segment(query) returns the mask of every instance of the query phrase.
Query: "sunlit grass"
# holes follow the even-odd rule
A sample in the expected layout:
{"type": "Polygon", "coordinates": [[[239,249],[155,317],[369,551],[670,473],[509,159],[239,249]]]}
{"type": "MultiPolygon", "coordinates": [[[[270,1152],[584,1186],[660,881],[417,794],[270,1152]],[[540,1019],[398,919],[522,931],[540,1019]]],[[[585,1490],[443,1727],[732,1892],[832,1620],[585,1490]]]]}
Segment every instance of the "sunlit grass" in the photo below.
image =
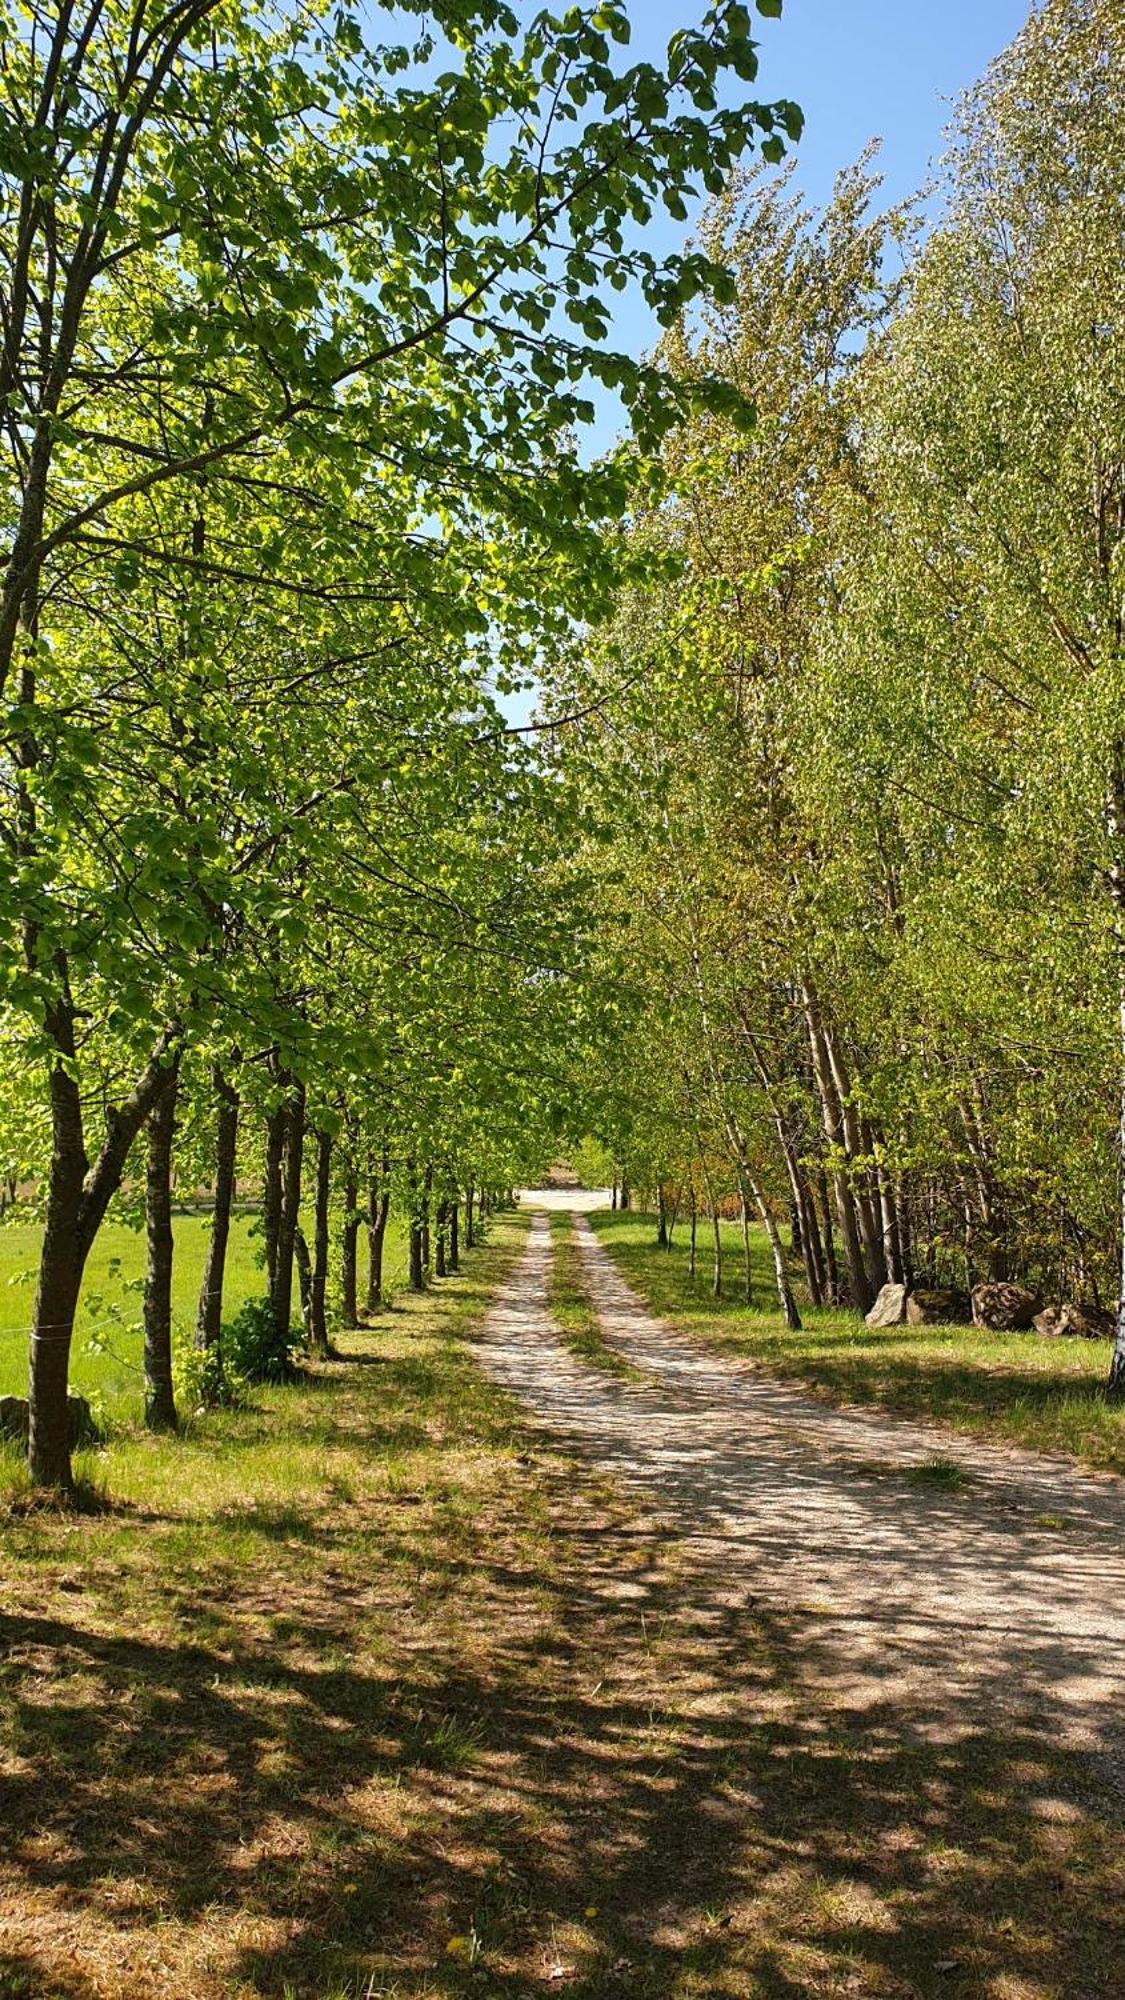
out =
{"type": "Polygon", "coordinates": [[[551,1213],[552,1261],[549,1292],[550,1306],[556,1328],[571,1351],[580,1359],[606,1373],[634,1381],[643,1379],[642,1373],[633,1365],[604,1337],[598,1317],[590,1300],[571,1216],[562,1210],[551,1213]]]}
{"type": "MultiPolygon", "coordinates": [[[[89,1258],[77,1318],[70,1367],[71,1387],[92,1401],[99,1418],[116,1424],[140,1422],[143,1406],[141,1321],[145,1249],[142,1230],[111,1220],[100,1231],[89,1258]]],[[[26,1395],[28,1343],[42,1230],[37,1222],[15,1219],[0,1223],[0,1394],[26,1395]]],[[[206,1214],[179,1212],[174,1216],[173,1338],[182,1342],[192,1338],[211,1224],[206,1214]]],[[[243,1213],[233,1218],[224,1291],[224,1314],[231,1317],[246,1300],[261,1296],[265,1288],[261,1235],[256,1216],[243,1213]]],[[[391,1220],[386,1251],[386,1285],[391,1296],[406,1278],[405,1238],[400,1224],[391,1220]]],[[[338,1256],[334,1256],[330,1277],[330,1306],[335,1302],[338,1256]]]]}
{"type": "Polygon", "coordinates": [[[120,1430],[81,1469],[100,1484],[100,1512],[0,1514],[0,1774],[6,1810],[0,1865],[0,1995],[16,2000],[197,1999],[495,2000],[563,1989],[579,2000],[759,2000],[767,1994],[979,1992],[1000,2000],[1116,1990],[1117,1941],[1104,1919],[1119,1872],[1119,1827],[1103,1813],[1090,1760],[990,1715],[962,1741],[926,1742],[885,1703],[869,1719],[832,1701],[819,1670],[761,1601],[744,1604],[579,1460],[555,1453],[473,1363],[473,1341],[497,1283],[516,1266],[525,1224],[505,1217],[459,1279],[401,1299],[379,1325],[341,1338],[342,1355],[288,1386],[257,1391],[250,1409],[209,1413],[177,1440],[120,1430]],[[954,1958],[964,1980],[933,1970],[954,1958]]]}

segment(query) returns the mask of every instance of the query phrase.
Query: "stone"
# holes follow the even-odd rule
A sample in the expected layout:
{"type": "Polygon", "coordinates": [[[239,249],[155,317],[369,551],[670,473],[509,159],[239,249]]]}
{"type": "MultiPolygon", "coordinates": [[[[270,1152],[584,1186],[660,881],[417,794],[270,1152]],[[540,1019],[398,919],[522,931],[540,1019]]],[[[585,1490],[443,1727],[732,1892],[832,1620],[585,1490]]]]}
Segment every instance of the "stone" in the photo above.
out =
{"type": "Polygon", "coordinates": [[[11,1441],[21,1441],[26,1443],[29,1429],[29,1406],[27,1400],[13,1395],[0,1396],[0,1438],[11,1441]]]}
{"type": "Polygon", "coordinates": [[[963,1295],[950,1290],[935,1288],[919,1288],[909,1293],[906,1303],[906,1320],[912,1325],[952,1324],[964,1319],[965,1311],[963,1295]]]}
{"type": "Polygon", "coordinates": [[[87,1446],[97,1445],[103,1442],[102,1434],[95,1421],[89,1404],[83,1396],[73,1394],[68,1396],[68,1431],[71,1450],[87,1446]]]}
{"type": "MultiPolygon", "coordinates": [[[[70,1449],[75,1449],[101,1443],[102,1437],[86,1399],[79,1395],[69,1395],[68,1400],[68,1433],[70,1449]]],[[[0,1397],[0,1438],[27,1444],[29,1430],[29,1406],[26,1399],[10,1395],[0,1397]]]]}
{"type": "Polygon", "coordinates": [[[1056,1306],[1051,1306],[1036,1314],[1033,1320],[1033,1328],[1041,1337],[1050,1338],[1076,1337],[1088,1339],[1112,1339],[1115,1329],[1113,1315],[1100,1309],[1068,1301],[1056,1306]]]}
{"type": "Polygon", "coordinates": [[[995,1331],[1022,1331],[1031,1329],[1036,1314],[1042,1310],[1042,1300],[1038,1295],[1021,1285],[1006,1281],[991,1281],[976,1285],[971,1294],[973,1324],[980,1328],[995,1331]]]}
{"type": "Polygon", "coordinates": [[[865,1324],[870,1327],[887,1327],[902,1324],[906,1316],[906,1305],[907,1289],[905,1285],[889,1283],[883,1286],[865,1317],[865,1324]]]}

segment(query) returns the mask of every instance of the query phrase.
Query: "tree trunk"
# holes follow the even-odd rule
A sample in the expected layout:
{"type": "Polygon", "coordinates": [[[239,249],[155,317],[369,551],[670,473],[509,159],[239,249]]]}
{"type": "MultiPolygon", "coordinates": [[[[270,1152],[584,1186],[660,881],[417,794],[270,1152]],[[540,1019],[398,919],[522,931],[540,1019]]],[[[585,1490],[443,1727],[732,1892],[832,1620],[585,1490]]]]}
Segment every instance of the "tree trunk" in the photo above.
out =
{"type": "Polygon", "coordinates": [[[806,1177],[800,1162],[798,1146],[784,1102],[759,1048],[751,1042],[760,1079],[769,1099],[771,1117],[785,1165],[791,1193],[793,1248],[803,1259],[811,1304],[819,1307],[824,1301],[826,1282],[822,1245],[806,1177]]]}
{"type": "Polygon", "coordinates": [[[800,1220],[800,1251],[803,1260],[811,1305],[819,1307],[825,1303],[828,1287],[828,1277],[822,1240],[812,1191],[802,1170],[797,1167],[799,1191],[797,1198],[797,1210],[800,1220]]]}
{"type": "Polygon", "coordinates": [[[262,1215],[266,1252],[267,1287],[272,1300],[275,1290],[278,1265],[278,1248],[281,1228],[283,1164],[288,1120],[288,1104],[284,1100],[267,1118],[262,1200],[262,1215]]]}
{"type": "Polygon", "coordinates": [[[612,1185],[611,1196],[611,1210],[616,1211],[618,1207],[618,1186],[615,1178],[612,1185]]]}
{"type": "Polygon", "coordinates": [[[680,1204],[682,1197],[682,1184],[677,1184],[674,1193],[667,1215],[667,1245],[670,1250],[673,1244],[674,1232],[679,1216],[680,1204]]]}
{"type": "Polygon", "coordinates": [[[834,1156],[832,1170],[837,1213],[843,1238],[853,1304],[864,1314],[869,1310],[874,1298],[866,1267],[856,1201],[847,1173],[848,1148],[844,1118],[819,1010],[810,987],[803,990],[806,1023],[825,1134],[834,1156]]]}
{"type": "Polygon", "coordinates": [[[620,1186],[619,1197],[619,1208],[626,1211],[630,1210],[631,1198],[629,1185],[623,1174],[620,1186]]]}
{"type": "Polygon", "coordinates": [[[828,1289],[828,1302],[835,1306],[840,1304],[840,1281],[837,1261],[827,1174],[821,1166],[818,1177],[819,1208],[823,1237],[825,1277],[828,1289]]]}
{"type": "Polygon", "coordinates": [[[217,1121],[214,1196],[211,1232],[200,1292],[195,1332],[195,1346],[202,1350],[217,1348],[221,1337],[222,1313],[226,1262],[236,1175],[239,1093],[227,1082],[219,1065],[214,1064],[212,1081],[217,1103],[217,1121]]]}
{"type": "Polygon", "coordinates": [[[1118,1048],[1120,1067],[1118,1086],[1118,1227],[1119,1231],[1118,1254],[1119,1289],[1114,1344],[1106,1392],[1111,1401],[1125,1401],[1125,743],[1115,745],[1107,822],[1116,853],[1110,872],[1110,886],[1113,908],[1113,928],[1118,986],[1118,1048]]]}
{"type": "Polygon", "coordinates": [[[985,1131],[985,1101],[979,1079],[975,1079],[972,1099],[963,1094],[958,1101],[958,1108],[970,1155],[986,1274],[991,1281],[1003,1281],[1009,1274],[1002,1205],[990,1157],[985,1131]]]}
{"type": "Polygon", "coordinates": [[[695,1192],[693,1187],[690,1197],[689,1273],[689,1280],[694,1285],[697,1267],[697,1202],[695,1192]]]}
{"type": "Polygon", "coordinates": [[[29,1465],[34,1485],[69,1492],[73,1485],[69,1453],[68,1372],[69,1348],[86,1255],[81,1226],[84,1182],[87,1171],[79,1090],[72,1076],[57,1063],[50,1074],[53,1136],[44,1236],[41,1252],[29,1360],[29,1465]]]}
{"type": "Polygon", "coordinates": [[[309,1336],[312,1347],[320,1354],[327,1354],[329,1346],[326,1313],[326,1296],[329,1250],[329,1214],[331,1179],[332,1137],[326,1132],[317,1132],[314,1250],[310,1284],[309,1315],[309,1336]]]}
{"type": "Polygon", "coordinates": [[[895,1191],[896,1210],[898,1218],[900,1250],[904,1282],[911,1288],[914,1282],[913,1259],[913,1230],[911,1212],[909,1187],[904,1175],[900,1176],[895,1191]]]}
{"type": "MultiPolygon", "coordinates": [[[[80,1090],[71,1069],[75,1059],[74,1018],[67,989],[46,1016],[45,1026],[61,1058],[52,1064],[49,1081],[52,1122],[52,1155],[48,1181],[48,1196],[29,1355],[29,1470],[34,1485],[68,1494],[73,1488],[69,1449],[68,1366],[73,1324],[86,1260],[110,1201],[119,1186],[130,1149],[167,1077],[168,1059],[180,1036],[176,1023],[166,1028],[128,1097],[110,1114],[103,1146],[92,1168],[87,1161],[80,1090]]],[[[65,960],[60,960],[60,975],[65,990],[65,960]]]]}
{"type": "Polygon", "coordinates": [[[895,1193],[890,1177],[882,1166],[877,1166],[876,1174],[885,1263],[889,1281],[896,1284],[905,1284],[907,1280],[895,1193]]]}
{"type": "Polygon", "coordinates": [[[299,1307],[306,1340],[311,1348],[312,1342],[312,1261],[306,1236],[299,1223],[294,1232],[293,1253],[298,1276],[299,1307]]]}
{"type": "MultiPolygon", "coordinates": [[[[389,1191],[385,1179],[370,1181],[368,1193],[367,1228],[368,1257],[366,1306],[369,1313],[376,1313],[382,1310],[385,1302],[383,1284],[384,1247],[390,1200],[389,1191]]],[[[388,1165],[384,1159],[384,1170],[388,1165]]]]}
{"type": "Polygon", "coordinates": [[[741,1222],[744,1256],[745,1302],[750,1305],[753,1301],[753,1282],[751,1244],[748,1203],[744,1192],[741,1197],[741,1222]]]}
{"type": "Polygon", "coordinates": [[[455,1195],[449,1205],[449,1249],[448,1266],[450,1274],[457,1274],[460,1268],[459,1227],[459,1200],[455,1195]]]}
{"type": "MultiPolygon", "coordinates": [[[[852,1086],[838,1038],[831,1025],[822,1021],[821,1026],[842,1122],[845,1148],[850,1162],[871,1153],[871,1148],[852,1098],[852,1086]]],[[[869,1291],[874,1296],[886,1281],[881,1233],[870,1191],[869,1175],[864,1172],[854,1190],[855,1210],[859,1225],[869,1291]]]]}
{"type": "Polygon", "coordinates": [[[668,1235],[667,1218],[663,1185],[658,1185],[657,1193],[658,1207],[658,1218],[657,1241],[658,1247],[668,1248],[668,1235]]]}
{"type": "Polygon", "coordinates": [[[342,1313],[344,1325],[352,1329],[358,1324],[357,1291],[358,1188],[354,1180],[348,1180],[344,1192],[345,1214],[343,1227],[341,1259],[342,1313]]]}
{"type": "Polygon", "coordinates": [[[178,1089],[178,1069],[172,1067],[147,1119],[146,1204],[146,1267],[143,1314],[144,1419],[147,1427],[158,1432],[176,1429],[176,1416],[172,1369],[171,1294],[174,1247],[172,1224],[171,1173],[178,1089]]]}
{"type": "Polygon", "coordinates": [[[722,1255],[721,1222],[717,1205],[712,1198],[711,1207],[711,1215],[713,1231],[713,1269],[712,1294],[716,1300],[721,1300],[723,1293],[723,1262],[722,1255]]]}
{"type": "Polygon", "coordinates": [[[433,1165],[427,1165],[423,1179],[423,1191],[420,1218],[422,1253],[422,1261],[425,1274],[429,1274],[431,1267],[431,1196],[433,1177],[433,1165]]]}
{"type": "Polygon", "coordinates": [[[446,1233],[448,1209],[446,1202],[440,1202],[437,1209],[436,1222],[436,1241],[435,1272],[436,1278],[445,1278],[447,1274],[446,1259],[446,1233]]]}
{"type": "Polygon", "coordinates": [[[285,1117],[281,1185],[281,1202],[277,1233],[274,1278],[271,1294],[274,1324],[278,1339],[283,1341],[289,1335],[292,1301],[292,1284],[295,1242],[300,1210],[302,1167],[305,1130],[305,1085],[299,1082],[292,1092],[285,1117]]]}
{"type": "Polygon", "coordinates": [[[465,1244],[467,1250],[474,1248],[474,1187],[470,1184],[466,1187],[465,1196],[465,1244]]]}
{"type": "Polygon", "coordinates": [[[425,1268],[423,1234],[421,1223],[416,1215],[411,1215],[409,1241],[409,1285],[411,1290],[419,1293],[425,1290],[425,1268]]]}
{"type": "Polygon", "coordinates": [[[769,1241],[773,1259],[778,1296],[787,1326],[792,1331],[802,1331],[802,1322],[786,1271],[783,1246],[775,1220],[757,1185],[752,1183],[754,1198],[769,1241]]]}

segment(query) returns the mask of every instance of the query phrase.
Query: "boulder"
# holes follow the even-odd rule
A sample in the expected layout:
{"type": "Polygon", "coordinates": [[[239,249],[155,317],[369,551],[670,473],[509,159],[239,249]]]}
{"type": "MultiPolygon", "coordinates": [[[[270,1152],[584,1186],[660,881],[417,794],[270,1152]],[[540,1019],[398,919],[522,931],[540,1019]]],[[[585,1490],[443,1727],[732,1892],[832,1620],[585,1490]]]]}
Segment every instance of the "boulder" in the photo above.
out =
{"type": "Polygon", "coordinates": [[[889,1283],[883,1286],[865,1317],[865,1324],[870,1327],[887,1327],[901,1324],[906,1316],[906,1285],[889,1283]]]}
{"type": "Polygon", "coordinates": [[[971,1294],[973,1323],[979,1328],[996,1331],[1030,1330],[1035,1316],[1042,1308],[1042,1298],[1023,1286],[1008,1281],[991,1281],[976,1285],[971,1294]]]}
{"type": "Polygon", "coordinates": [[[71,1449],[97,1445],[103,1442],[102,1434],[95,1421],[89,1404],[83,1396],[73,1394],[68,1396],[68,1423],[69,1441],[71,1449]]]}
{"type": "MultiPolygon", "coordinates": [[[[75,1449],[100,1443],[102,1438],[87,1400],[79,1395],[69,1395],[68,1400],[68,1432],[70,1448],[75,1449]]],[[[27,1444],[29,1431],[29,1406],[26,1399],[10,1395],[0,1397],[0,1438],[27,1444]]]]}
{"type": "Polygon", "coordinates": [[[10,1441],[20,1441],[26,1443],[29,1429],[29,1408],[27,1400],[13,1395],[0,1396],[0,1438],[10,1441]]]}
{"type": "Polygon", "coordinates": [[[1057,1306],[1050,1306],[1035,1315],[1033,1321],[1034,1330],[1044,1338],[1077,1337],[1091,1339],[1109,1339],[1113,1337],[1115,1328],[1113,1315],[1091,1306],[1083,1306],[1069,1301],[1057,1306]]]}
{"type": "Polygon", "coordinates": [[[951,1324],[963,1320],[965,1315],[964,1296],[950,1290],[935,1288],[919,1288],[909,1293],[906,1303],[906,1319],[912,1325],[951,1324]]]}

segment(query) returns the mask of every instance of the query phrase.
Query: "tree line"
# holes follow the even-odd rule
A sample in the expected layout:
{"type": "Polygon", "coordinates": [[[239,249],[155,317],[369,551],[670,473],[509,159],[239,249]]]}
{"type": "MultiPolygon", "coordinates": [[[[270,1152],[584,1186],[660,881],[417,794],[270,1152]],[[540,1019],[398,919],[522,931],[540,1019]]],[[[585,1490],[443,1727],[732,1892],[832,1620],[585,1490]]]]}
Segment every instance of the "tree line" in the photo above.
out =
{"type": "Polygon", "coordinates": [[[748,8],[720,0],[671,41],[664,66],[630,61],[622,1],[530,14],[494,0],[248,8],[223,0],[0,6],[0,513],[0,842],[0,1050],[5,1184],[33,1184],[45,1224],[30,1348],[30,1467],[38,1485],[68,1489],[67,1364],[84,1265],[111,1203],[146,1190],[148,1415],[173,1420],[168,1335],[170,1174],[215,1185],[217,1210],[199,1332],[206,1347],[221,1326],[224,1225],[240,1149],[261,1182],[270,1316],[279,1339],[288,1332],[295,1256],[305,1262],[313,1337],[322,1341],[327,1206],[334,1187],[350,1232],[370,1202],[375,1243],[391,1188],[442,1249],[468,1185],[505,1185],[557,1116],[573,1002],[565,998],[591,929],[573,839],[594,813],[506,719],[503,704],[582,617],[599,616],[638,560],[605,532],[623,510],[635,468],[628,452],[585,466],[575,436],[592,414],[590,383],[616,391],[646,452],[691,405],[723,407],[730,389],[617,354],[605,344],[608,293],[635,284],[665,323],[730,277],[702,248],[657,259],[643,225],[722,181],[749,146],[778,157],[800,114],[747,95],[757,67],[748,8]],[[312,1243],[299,1229],[311,1181],[312,1243]]]}
{"type": "Polygon", "coordinates": [[[786,1316],[800,1322],[786,1225],[809,1302],[869,1307],[885,1280],[959,1293],[985,1280],[1016,1280],[1116,1331],[1111,1387],[1120,1391],[1125,1363],[1122,1200],[1125,1129],[1125,318],[1125,15],[1108,0],[1048,0],[957,108],[930,215],[917,202],[883,210],[874,150],[842,174],[823,213],[798,198],[787,171],[738,171],[708,209],[701,245],[735,271],[735,294],[684,313],[664,340],[664,359],[685,381],[714,370],[745,398],[746,415],[700,411],[667,440],[625,534],[665,575],[626,594],[614,622],[569,658],[567,699],[604,700],[566,732],[568,766],[615,800],[619,838],[603,880],[606,967],[619,983],[616,1053],[601,1074],[600,1132],[636,1181],[715,1206],[732,1193],[769,1233],[786,1316]]]}

